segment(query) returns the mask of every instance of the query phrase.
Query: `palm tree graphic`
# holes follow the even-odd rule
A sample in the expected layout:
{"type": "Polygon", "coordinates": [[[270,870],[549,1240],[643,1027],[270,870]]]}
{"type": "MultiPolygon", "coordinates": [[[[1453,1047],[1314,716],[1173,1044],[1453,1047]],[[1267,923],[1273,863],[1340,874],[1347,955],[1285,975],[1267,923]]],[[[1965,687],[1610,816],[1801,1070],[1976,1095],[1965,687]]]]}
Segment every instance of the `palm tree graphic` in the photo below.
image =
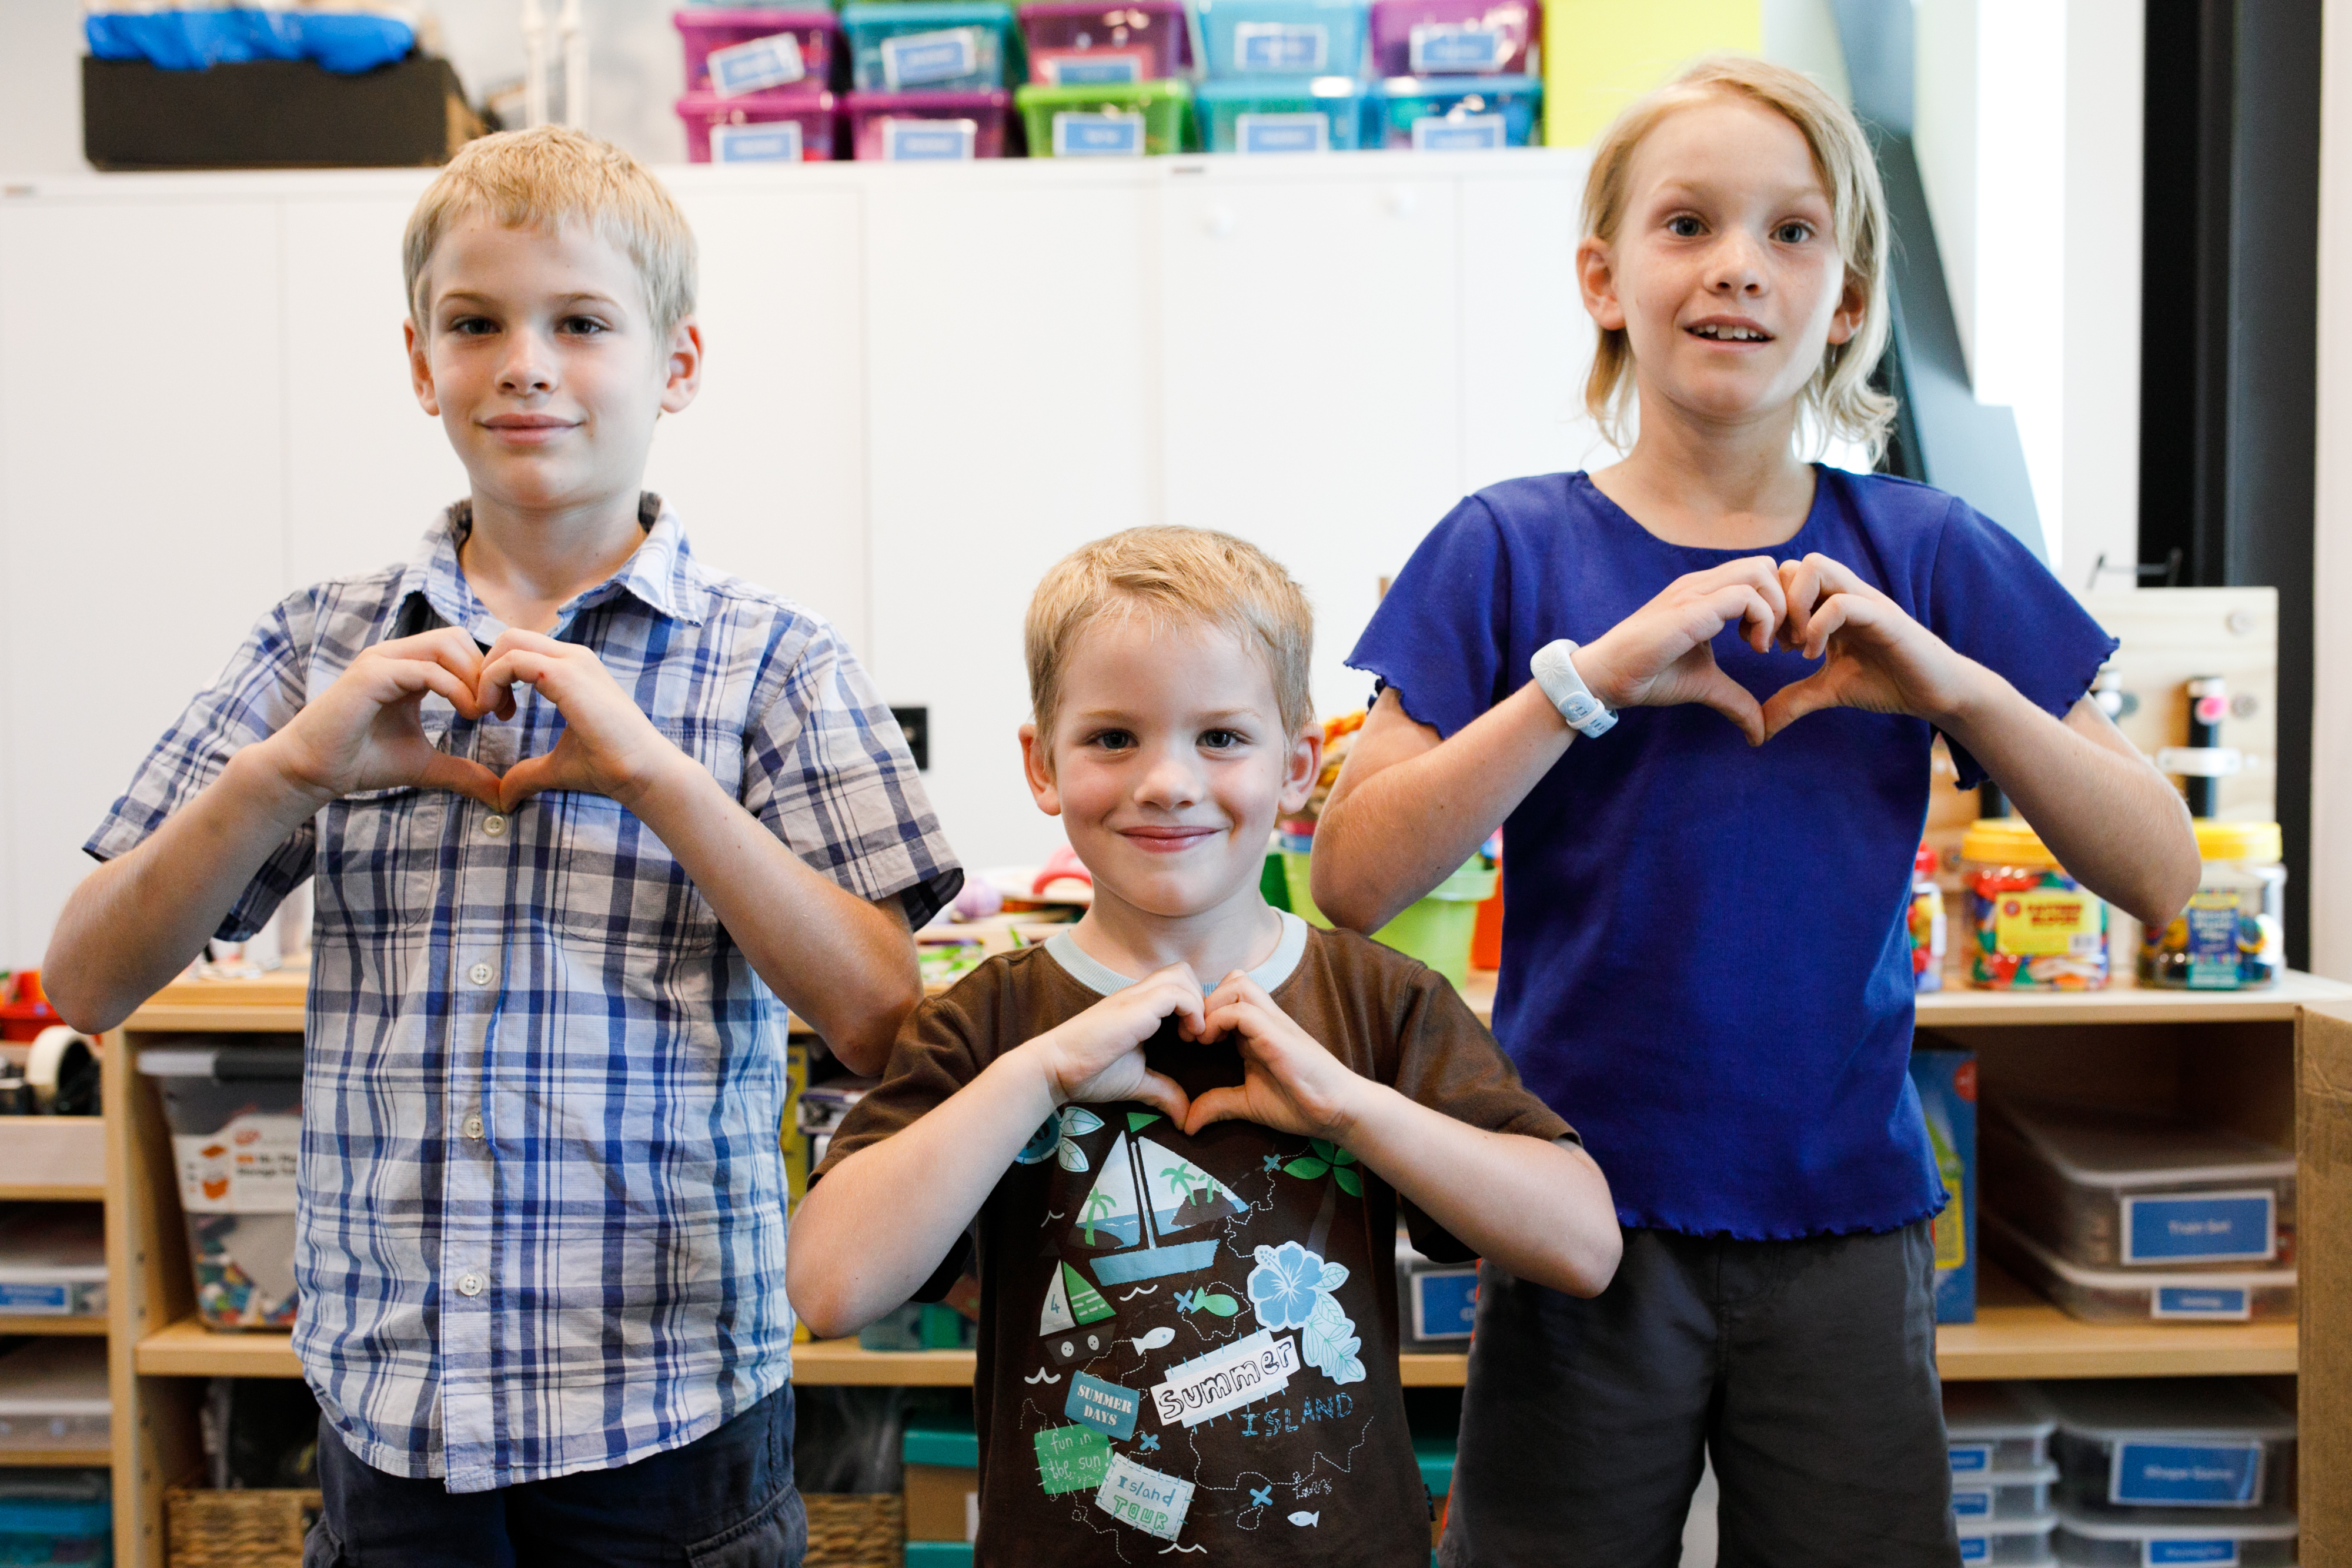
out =
{"type": "Polygon", "coordinates": [[[1193,1195],[1192,1190],[1195,1182],[1206,1185],[1209,1179],[1204,1174],[1194,1171],[1186,1163],[1181,1162],[1175,1166],[1164,1168],[1158,1174],[1181,1191],[1181,1206],[1189,1203],[1193,1195]]]}
{"type": "Polygon", "coordinates": [[[1111,1196],[1097,1188],[1089,1194],[1082,1216],[1081,1228],[1085,1244],[1088,1246],[1096,1245],[1094,1221],[1109,1212],[1115,1206],[1111,1196]]]}

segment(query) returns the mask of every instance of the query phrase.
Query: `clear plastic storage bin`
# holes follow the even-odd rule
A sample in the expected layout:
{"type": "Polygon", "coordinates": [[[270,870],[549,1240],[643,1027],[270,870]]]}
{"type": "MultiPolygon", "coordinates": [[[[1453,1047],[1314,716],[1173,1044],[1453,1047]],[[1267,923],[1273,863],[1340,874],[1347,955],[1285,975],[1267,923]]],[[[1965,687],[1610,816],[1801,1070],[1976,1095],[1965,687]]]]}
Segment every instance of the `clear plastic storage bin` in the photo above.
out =
{"type": "Polygon", "coordinates": [[[817,91],[830,87],[840,27],[832,11],[712,8],[681,10],[673,16],[684,46],[687,90],[730,98],[752,92],[785,90],[817,91]]]}
{"type": "Polygon", "coordinates": [[[1008,91],[984,92],[850,93],[845,99],[854,158],[862,161],[933,162],[1003,157],[1012,97],[1008,91]]]}
{"type": "Polygon", "coordinates": [[[1199,0],[1197,11],[1208,78],[1259,76],[1291,77],[1359,74],[1363,61],[1368,16],[1365,0],[1199,0]]]}
{"type": "Polygon", "coordinates": [[[2011,1519],[1983,1518],[1957,1520],[1960,1562],[1965,1564],[2016,1564],[2021,1568],[2054,1563],[2053,1538],[2057,1521],[2057,1515],[2053,1511],[2035,1517],[2011,1519]]]}
{"type": "Polygon", "coordinates": [[[1187,151],[1191,123],[1191,97],[1188,84],[1179,79],[1122,85],[1054,88],[1033,84],[1016,89],[1015,103],[1024,117],[1030,157],[1108,157],[1162,156],[1187,151]]]}
{"type": "Polygon", "coordinates": [[[111,1515],[108,1471],[100,1469],[20,1469],[0,1470],[0,1564],[74,1564],[83,1568],[96,1568],[111,1561],[111,1515]]]}
{"type": "Polygon", "coordinates": [[[1942,1393],[1951,1468],[1956,1487],[1969,1478],[1990,1472],[2037,1469],[2049,1459],[2049,1441],[2056,1427],[2056,1419],[2031,1385],[1999,1383],[1945,1383],[1942,1393]]]}
{"type": "Polygon", "coordinates": [[[1175,77],[1191,64],[1190,37],[1182,0],[1130,0],[1125,4],[1109,4],[1103,0],[1043,0],[1019,6],[1018,16],[1025,47],[1030,81],[1049,86],[1122,84],[1175,77]]]}
{"type": "Polygon", "coordinates": [[[2111,1110],[2003,1102],[1989,1105],[1981,1128],[1984,1202],[2067,1262],[2084,1269],[2242,1270],[2292,1267],[2294,1260],[2295,1195],[2294,1154],[2227,1130],[2111,1110]]]}
{"type": "Polygon", "coordinates": [[[677,110],[688,134],[689,162],[699,163],[790,163],[834,159],[837,120],[835,95],[828,92],[774,92],[727,99],[706,93],[690,94],[677,101],[677,110]]]}
{"type": "Polygon", "coordinates": [[[1016,38],[1011,5],[971,0],[880,0],[845,5],[840,16],[851,55],[853,85],[859,91],[992,90],[1008,87],[1015,78],[1016,38]]]}
{"type": "Polygon", "coordinates": [[[2179,916],[2161,929],[2145,930],[2137,967],[2140,984],[2151,987],[2221,990],[2259,988],[2273,984],[2284,963],[2283,899],[2285,878],[2281,829],[2277,823],[2198,820],[2194,824],[2201,864],[2200,887],[2179,916]]]}
{"type": "Polygon", "coordinates": [[[2071,1315],[2090,1322],[2234,1322],[2294,1320],[2297,1313],[2298,1277],[2295,1270],[2164,1271],[2088,1270],[2056,1256],[1993,1211],[1986,1211],[1986,1233],[1991,1248],[2023,1282],[2036,1289],[2071,1315]]]}
{"type": "Polygon", "coordinates": [[[1202,144],[1206,152],[1253,154],[1355,151],[1360,143],[1366,99],[1362,88],[1350,77],[1324,77],[1308,78],[1235,78],[1203,82],[1195,93],[1202,144]]]}
{"type": "Polygon", "coordinates": [[[2151,1564],[2203,1564],[2234,1568],[2293,1568],[2296,1562],[2297,1521],[2286,1511],[2262,1510],[2246,1515],[2223,1516],[2177,1510],[2094,1511],[2070,1507],[2062,1511],[2055,1542],[2058,1563],[2082,1568],[2146,1568],[2151,1564]]]}
{"type": "Polygon", "coordinates": [[[111,1433],[106,1343],[103,1339],[63,1336],[34,1338],[0,1358],[0,1464],[5,1464],[11,1450],[91,1450],[94,1463],[106,1463],[111,1433]]]}
{"type": "Polygon", "coordinates": [[[297,1173],[301,1134],[301,1049],[298,1046],[186,1044],[152,1046],[140,1052],[138,1069],[155,1083],[171,1132],[200,1317],[214,1329],[286,1328],[292,1324],[297,1308],[293,1268],[297,1173]]]}
{"type": "Polygon", "coordinates": [[[2252,1385],[2236,1379],[2200,1377],[2155,1380],[2064,1380],[2042,1385],[2060,1422],[2053,1447],[2061,1470],[2061,1500],[2070,1506],[2172,1508],[2237,1511],[2284,1507],[2294,1469],[2295,1420],[2252,1385]]]}
{"type": "Polygon", "coordinates": [[[83,1203],[26,1206],[0,1219],[0,1314],[93,1318],[106,1315],[107,1295],[102,1214],[98,1207],[83,1203]]]}
{"type": "Polygon", "coordinates": [[[2055,1465],[2047,1463],[2029,1469],[1985,1472],[1969,1476],[1955,1475],[1952,1481],[1952,1511],[1964,1531],[1975,1521],[2038,1519],[2048,1512],[2059,1472],[2055,1465]]]}
{"type": "Polygon", "coordinates": [[[1543,93],[1539,79],[1526,76],[1497,76],[1486,78],[1391,78],[1380,85],[1374,107],[1381,133],[1370,144],[1433,152],[1475,151],[1529,145],[1535,141],[1543,93]]]}
{"type": "Polygon", "coordinates": [[[1539,6],[1531,0],[1371,0],[1369,22],[1372,68],[1378,77],[1525,74],[1531,43],[1539,34],[1539,6]]]}

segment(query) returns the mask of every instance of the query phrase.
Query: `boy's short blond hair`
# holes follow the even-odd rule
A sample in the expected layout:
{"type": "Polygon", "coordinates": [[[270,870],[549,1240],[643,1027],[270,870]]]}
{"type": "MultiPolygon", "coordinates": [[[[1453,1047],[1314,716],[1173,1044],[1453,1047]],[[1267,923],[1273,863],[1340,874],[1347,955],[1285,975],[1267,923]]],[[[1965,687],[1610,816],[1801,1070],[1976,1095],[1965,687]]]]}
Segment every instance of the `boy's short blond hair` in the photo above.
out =
{"type": "Polygon", "coordinates": [[[697,284],[696,246],[688,223],[663,184],[628,152],[570,127],[545,126],[484,137],[466,143],[425,192],[408,220],[403,245],[404,284],[413,320],[421,334],[430,324],[423,291],[430,259],[448,231],[467,218],[486,214],[504,227],[553,229],[572,221],[586,224],[630,256],[644,284],[656,332],[664,339],[694,310],[697,284]]]}
{"type": "MultiPolygon", "coordinates": [[[[1638,145],[1652,129],[1675,111],[1725,96],[1743,97],[1785,117],[1803,134],[1830,197],[1835,240],[1845,263],[1845,283],[1866,302],[1862,326],[1846,343],[1828,345],[1822,365],[1802,392],[1803,413],[1816,443],[1833,434],[1866,445],[1874,460],[1882,453],[1895,413],[1895,400],[1869,384],[1890,336],[1885,279],[1891,224],[1876,160],[1856,119],[1844,105],[1801,72],[1743,55],[1719,55],[1698,60],[1664,86],[1628,106],[1595,144],[1583,200],[1582,221],[1586,235],[1612,246],[1630,199],[1630,170],[1638,145]]],[[[1626,407],[1633,383],[1633,356],[1627,334],[1622,329],[1601,331],[1586,388],[1585,405],[1604,435],[1622,451],[1630,445],[1626,407]]]]}
{"type": "Polygon", "coordinates": [[[1312,612],[1305,594],[1283,567],[1252,544],[1223,533],[1170,525],[1131,528],[1083,546],[1050,569],[1033,595],[1024,628],[1025,654],[1039,746],[1049,754],[1064,669],[1072,650],[1087,629],[1105,619],[1139,617],[1158,627],[1204,623],[1227,632],[1266,661],[1286,742],[1314,722],[1309,677],[1313,635],[1312,612]]]}

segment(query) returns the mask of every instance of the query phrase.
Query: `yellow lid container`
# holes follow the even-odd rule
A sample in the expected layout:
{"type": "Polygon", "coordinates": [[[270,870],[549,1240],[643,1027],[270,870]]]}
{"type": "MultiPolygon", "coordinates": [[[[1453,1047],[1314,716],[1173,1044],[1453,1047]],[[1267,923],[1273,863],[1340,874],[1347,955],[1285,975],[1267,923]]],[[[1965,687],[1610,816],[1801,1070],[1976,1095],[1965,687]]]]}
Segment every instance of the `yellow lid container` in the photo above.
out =
{"type": "Polygon", "coordinates": [[[2236,861],[2272,863],[2283,862],[2283,839],[2279,823],[2198,819],[2192,823],[2201,861],[2236,861]]]}
{"type": "Polygon", "coordinates": [[[2060,863],[2023,819],[2003,818],[1976,820],[1964,835],[1960,853],[1964,860],[1988,865],[2011,865],[2057,868],[2060,863]]]}

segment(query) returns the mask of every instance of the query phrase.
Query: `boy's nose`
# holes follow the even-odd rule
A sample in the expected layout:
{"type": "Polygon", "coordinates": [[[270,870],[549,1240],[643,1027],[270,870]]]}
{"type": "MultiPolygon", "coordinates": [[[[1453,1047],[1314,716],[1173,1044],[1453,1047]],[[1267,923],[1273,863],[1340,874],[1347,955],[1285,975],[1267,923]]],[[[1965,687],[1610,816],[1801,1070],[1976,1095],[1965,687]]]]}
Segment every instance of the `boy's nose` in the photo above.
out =
{"type": "Polygon", "coordinates": [[[1160,807],[1179,807],[1192,804],[1200,798],[1200,786],[1196,772],[1173,755],[1164,755],[1155,760],[1144,772],[1138,791],[1139,801],[1160,807]]]}
{"type": "Polygon", "coordinates": [[[554,384],[552,359],[533,335],[519,333],[511,339],[512,350],[499,370],[499,390],[512,393],[524,393],[550,390],[554,384]]]}

